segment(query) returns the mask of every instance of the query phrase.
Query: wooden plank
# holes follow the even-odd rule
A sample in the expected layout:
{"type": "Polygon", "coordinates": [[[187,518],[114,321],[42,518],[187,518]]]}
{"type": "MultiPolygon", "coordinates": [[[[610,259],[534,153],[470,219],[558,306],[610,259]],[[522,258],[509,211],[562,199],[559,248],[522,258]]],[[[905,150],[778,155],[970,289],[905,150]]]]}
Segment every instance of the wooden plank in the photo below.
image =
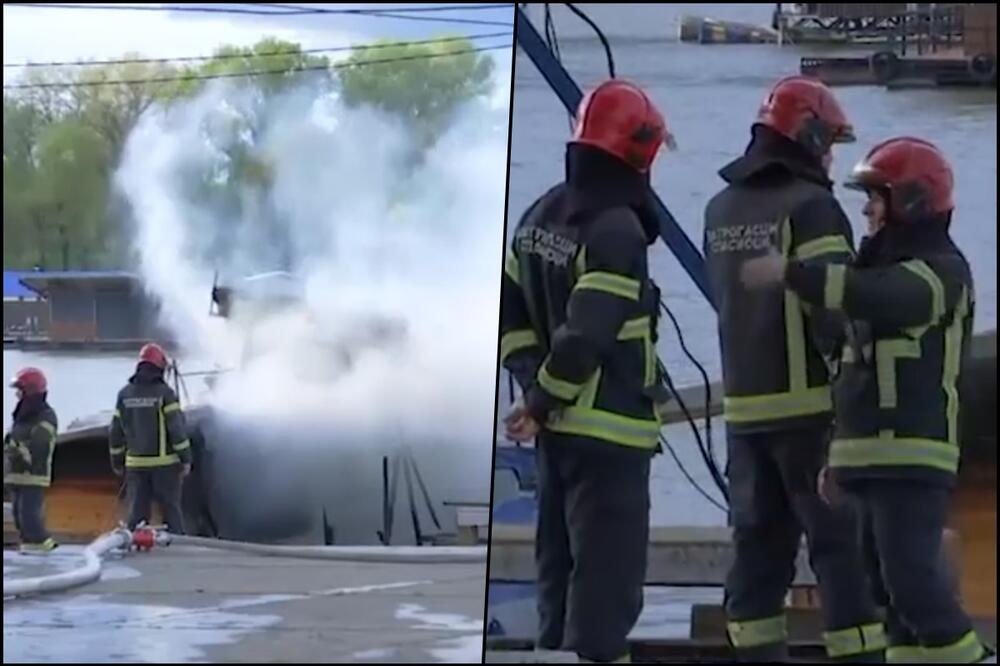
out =
{"type": "MultiPolygon", "coordinates": [[[[650,585],[701,586],[721,586],[732,562],[733,554],[730,529],[725,527],[655,527],[651,529],[646,581],[650,585]]],[[[533,581],[535,577],[534,544],[534,527],[529,525],[506,525],[498,524],[493,526],[492,541],[490,551],[490,575],[492,580],[517,581],[533,581]]],[[[815,584],[815,578],[808,563],[807,553],[802,548],[797,561],[797,573],[794,585],[809,586],[815,584]]]]}

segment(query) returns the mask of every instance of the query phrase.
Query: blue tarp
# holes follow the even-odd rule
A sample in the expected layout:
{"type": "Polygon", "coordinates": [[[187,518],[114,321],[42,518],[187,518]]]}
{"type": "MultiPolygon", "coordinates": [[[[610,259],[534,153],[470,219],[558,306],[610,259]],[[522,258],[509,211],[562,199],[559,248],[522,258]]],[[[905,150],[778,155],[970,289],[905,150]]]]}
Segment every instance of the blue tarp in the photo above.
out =
{"type": "Polygon", "coordinates": [[[81,271],[4,271],[4,298],[34,298],[39,295],[29,287],[23,283],[23,280],[90,280],[134,278],[134,274],[122,271],[81,271]]]}
{"type": "Polygon", "coordinates": [[[23,298],[28,299],[37,297],[36,293],[20,283],[20,278],[24,273],[10,271],[3,271],[3,293],[4,299],[14,299],[23,298]]]}

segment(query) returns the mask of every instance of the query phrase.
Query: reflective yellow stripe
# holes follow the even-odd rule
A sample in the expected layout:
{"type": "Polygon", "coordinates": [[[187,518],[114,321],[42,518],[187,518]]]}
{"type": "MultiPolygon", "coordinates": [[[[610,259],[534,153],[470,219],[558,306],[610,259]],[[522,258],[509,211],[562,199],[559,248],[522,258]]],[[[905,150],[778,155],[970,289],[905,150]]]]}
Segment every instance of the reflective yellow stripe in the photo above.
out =
{"type": "Polygon", "coordinates": [[[548,392],[553,395],[564,400],[570,401],[574,399],[582,389],[583,383],[574,383],[558,379],[552,376],[548,370],[548,363],[546,362],[541,368],[538,373],[538,381],[540,386],[548,392]]]}
{"type": "Polygon", "coordinates": [[[586,273],[586,246],[582,246],[579,251],[575,259],[576,279],[578,279],[586,273]]]}
{"type": "Polygon", "coordinates": [[[163,409],[163,414],[168,414],[181,411],[181,407],[178,402],[174,402],[166,405],[163,409]]]}
{"type": "Polygon", "coordinates": [[[617,337],[618,340],[623,341],[637,339],[641,339],[650,334],[651,319],[648,315],[640,318],[633,319],[625,322],[622,326],[617,337]]]}
{"type": "Polygon", "coordinates": [[[574,290],[592,290],[605,292],[634,301],[639,301],[640,285],[638,280],[624,276],[611,273],[594,271],[586,273],[575,283],[574,290]]]}
{"type": "Polygon", "coordinates": [[[945,342],[942,383],[942,387],[947,399],[946,410],[949,443],[958,446],[958,433],[959,399],[957,385],[960,372],[965,320],[968,314],[969,304],[969,293],[967,289],[963,289],[956,307],[953,321],[945,332],[945,342]]]}
{"type": "Polygon", "coordinates": [[[642,340],[643,344],[644,378],[644,387],[648,387],[655,383],[656,356],[655,347],[652,342],[652,321],[649,315],[627,321],[619,330],[618,341],[642,340]]]}
{"type": "Polygon", "coordinates": [[[113,415],[113,419],[121,419],[121,414],[119,410],[115,408],[113,415]]]}
{"type": "Polygon", "coordinates": [[[890,432],[877,437],[850,439],[835,439],[831,444],[829,456],[829,467],[912,466],[930,467],[952,473],[957,472],[960,456],[959,448],[949,443],[935,440],[914,438],[897,438],[890,432]]]}
{"type": "Polygon", "coordinates": [[[852,249],[845,238],[839,234],[817,238],[802,244],[795,249],[794,254],[794,259],[806,260],[829,254],[845,254],[849,255],[853,254],[852,249]]]}
{"type": "Polygon", "coordinates": [[[108,450],[112,456],[117,456],[122,455],[126,452],[126,448],[122,447],[116,448],[113,447],[108,450]]]}
{"type": "Polygon", "coordinates": [[[56,541],[50,537],[39,543],[32,543],[22,542],[19,549],[23,552],[35,553],[46,552],[54,550],[58,545],[56,541]]]}
{"type": "Polygon", "coordinates": [[[837,264],[826,265],[826,272],[824,290],[824,307],[831,310],[839,310],[843,309],[844,298],[846,283],[846,266],[837,264]]]}
{"type": "Polygon", "coordinates": [[[873,623],[861,627],[862,639],[864,646],[864,651],[884,650],[887,645],[887,639],[883,623],[873,623]]]}
{"type": "Polygon", "coordinates": [[[790,290],[785,290],[785,320],[789,391],[795,393],[805,390],[808,386],[804,319],[800,300],[797,294],[790,290]]]}
{"type": "Polygon", "coordinates": [[[910,646],[894,646],[887,649],[886,654],[886,660],[890,663],[904,663],[965,664],[978,662],[986,656],[986,651],[975,631],[970,631],[957,641],[949,645],[936,647],[910,646]]]}
{"type": "Polygon", "coordinates": [[[173,447],[174,452],[180,452],[186,450],[190,448],[190,440],[184,440],[173,447]]]}
{"type": "Polygon", "coordinates": [[[943,284],[935,272],[923,260],[912,260],[902,263],[902,267],[910,271],[920,277],[927,282],[931,290],[932,296],[932,306],[931,319],[929,323],[933,324],[939,320],[945,313],[945,292],[943,284]]]}
{"type": "Polygon", "coordinates": [[[886,649],[886,638],[883,625],[879,622],[830,632],[824,632],[823,637],[828,656],[834,658],[856,655],[886,649]]]}
{"type": "Polygon", "coordinates": [[[974,663],[985,657],[985,650],[975,631],[971,631],[956,642],[949,645],[937,647],[923,647],[922,651],[925,656],[925,663],[936,663],[940,664],[951,663],[974,663]]]}
{"type": "Polygon", "coordinates": [[[50,487],[50,477],[42,475],[36,475],[25,473],[15,473],[4,476],[4,483],[10,485],[40,487],[50,487]]]}
{"type": "Polygon", "coordinates": [[[922,663],[924,659],[923,652],[919,646],[900,645],[902,646],[896,646],[888,647],[886,651],[886,661],[889,663],[922,663]]]}
{"type": "Polygon", "coordinates": [[[14,443],[14,447],[17,452],[25,463],[30,467],[33,461],[33,457],[29,446],[25,442],[16,441],[14,443]]]}
{"type": "Polygon", "coordinates": [[[538,345],[538,339],[534,331],[529,329],[519,329],[504,334],[501,339],[500,356],[500,362],[502,363],[513,353],[522,349],[538,345]]]}
{"type": "MultiPolygon", "coordinates": [[[[804,318],[799,296],[792,289],[785,289],[784,294],[784,312],[789,393],[797,393],[806,389],[808,385],[804,318]]],[[[788,257],[791,251],[792,233],[790,219],[786,218],[782,224],[781,231],[783,255],[788,257]]]]}
{"type": "Polygon", "coordinates": [[[659,437],[660,427],[658,421],[632,418],[604,411],[573,406],[556,413],[550,420],[546,427],[551,431],[590,437],[629,447],[644,449],[654,449],[659,437]]]}
{"type": "Polygon", "coordinates": [[[599,366],[590,379],[585,384],[576,403],[576,407],[588,408],[592,408],[596,400],[596,397],[602,374],[602,370],[599,366]]]}
{"type": "Polygon", "coordinates": [[[37,426],[41,427],[48,432],[51,436],[55,437],[56,433],[56,427],[52,424],[46,421],[40,421],[37,426]]]}
{"type": "Polygon", "coordinates": [[[898,358],[917,359],[921,357],[921,346],[919,340],[903,339],[878,340],[875,342],[876,370],[879,394],[879,407],[885,409],[895,409],[898,403],[897,388],[896,364],[898,358]]]}
{"type": "Polygon", "coordinates": [[[724,410],[726,422],[734,423],[746,423],[820,414],[832,410],[831,392],[829,386],[821,386],[800,391],[744,397],[724,397],[724,410]]]}
{"type": "Polygon", "coordinates": [[[784,642],[787,637],[786,619],[784,615],[749,621],[736,622],[728,622],[727,629],[731,644],[737,648],[746,648],[784,642]]]}
{"type": "Polygon", "coordinates": [[[842,351],[840,359],[842,363],[850,364],[857,363],[857,359],[855,355],[854,349],[850,344],[845,344],[842,349],[842,351]]]}
{"type": "Polygon", "coordinates": [[[505,259],[505,265],[504,270],[506,275],[512,279],[516,284],[520,285],[519,265],[519,261],[513,249],[510,249],[505,259]]]}
{"type": "Polygon", "coordinates": [[[151,456],[126,456],[126,467],[136,469],[166,466],[179,463],[179,457],[175,454],[167,454],[169,455],[151,456]]]}

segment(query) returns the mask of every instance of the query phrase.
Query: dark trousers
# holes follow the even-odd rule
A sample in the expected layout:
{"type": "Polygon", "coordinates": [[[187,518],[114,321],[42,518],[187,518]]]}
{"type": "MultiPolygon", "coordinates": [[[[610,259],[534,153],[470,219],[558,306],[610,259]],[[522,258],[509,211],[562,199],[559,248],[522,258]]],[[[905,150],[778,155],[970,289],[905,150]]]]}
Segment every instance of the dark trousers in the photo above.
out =
{"type": "MultiPolygon", "coordinates": [[[[747,624],[746,632],[733,642],[742,658],[782,660],[788,656],[784,638],[774,627],[783,623],[785,597],[795,575],[795,563],[804,531],[806,536],[811,568],[817,576],[825,628],[829,632],[862,627],[877,622],[876,608],[866,588],[864,564],[856,538],[856,520],[849,506],[830,507],[817,495],[817,477],[825,462],[829,429],[818,427],[802,429],[728,436],[728,475],[730,494],[730,513],[736,557],[726,579],[726,609],[730,622],[731,638],[747,624]],[[771,620],[770,629],[761,630],[760,620],[771,620]]],[[[880,649],[868,658],[880,661],[882,654],[880,649]]],[[[862,655],[856,653],[851,660],[858,661],[862,655]]]]}
{"type": "Polygon", "coordinates": [[[127,469],[127,487],[129,511],[128,528],[133,529],[142,522],[149,522],[152,502],[154,499],[160,508],[164,520],[173,534],[184,534],[184,522],[181,507],[181,494],[182,482],[179,464],[165,467],[145,469],[127,469]]]}
{"type": "Polygon", "coordinates": [[[50,536],[45,525],[44,507],[45,503],[45,488],[29,486],[12,486],[13,500],[13,510],[15,525],[23,544],[40,544],[46,541],[50,536]]]}
{"type": "MultiPolygon", "coordinates": [[[[954,645],[973,632],[971,621],[961,607],[955,581],[947,569],[942,549],[943,535],[951,503],[951,490],[915,481],[885,479],[853,482],[845,488],[848,498],[858,513],[860,533],[872,591],[877,603],[885,608],[891,661],[894,649],[903,648],[901,658],[907,662],[905,648],[921,647],[940,648],[954,645]]],[[[967,649],[971,660],[979,653],[980,646],[977,638],[967,649]]],[[[952,660],[943,658],[931,660],[935,663],[952,660]]]]}
{"type": "Polygon", "coordinates": [[[643,452],[621,449],[615,445],[586,439],[544,433],[538,437],[537,465],[539,498],[536,537],[536,555],[540,625],[538,640],[539,648],[569,650],[590,661],[607,662],[621,658],[629,652],[626,640],[642,609],[649,533],[649,456],[643,452]]]}

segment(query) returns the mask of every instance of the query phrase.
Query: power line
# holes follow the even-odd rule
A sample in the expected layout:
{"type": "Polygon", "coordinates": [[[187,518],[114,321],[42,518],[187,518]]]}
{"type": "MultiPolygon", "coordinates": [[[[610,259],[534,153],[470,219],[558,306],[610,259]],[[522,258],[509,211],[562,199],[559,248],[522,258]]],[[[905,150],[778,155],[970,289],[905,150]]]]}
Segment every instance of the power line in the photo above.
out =
{"type": "Polygon", "coordinates": [[[448,11],[463,11],[513,8],[513,4],[483,4],[445,5],[418,7],[404,5],[396,7],[333,9],[331,8],[258,3],[235,3],[249,7],[223,7],[196,5],[146,5],[71,3],[17,3],[17,6],[44,9],[75,9],[129,11],[176,12],[259,15],[306,15],[323,14],[346,15],[375,15],[386,12],[403,14],[448,11]],[[254,9],[256,7],[270,7],[281,11],[273,11],[254,9]]]}
{"type": "Polygon", "coordinates": [[[375,60],[339,63],[327,66],[313,66],[296,68],[291,70],[268,70],[200,75],[196,74],[166,77],[157,77],[141,79],[64,82],[3,85],[3,90],[16,90],[50,88],[72,88],[111,85],[143,84],[150,83],[164,83],[271,75],[315,71],[325,71],[346,69],[358,67],[455,56],[511,48],[509,44],[488,46],[443,53],[425,54],[375,60]]]}
{"type": "Polygon", "coordinates": [[[393,18],[420,21],[445,22],[459,24],[498,26],[511,25],[507,22],[453,17],[433,17],[412,15],[411,13],[449,11],[469,9],[500,9],[513,8],[513,4],[475,5],[451,5],[424,7],[404,7],[409,14],[403,14],[400,8],[393,8],[389,7],[365,10],[340,10],[289,4],[260,4],[265,6],[288,10],[288,13],[304,12],[322,14],[350,13],[387,18],[393,18]]]}
{"type": "MultiPolygon", "coordinates": [[[[68,3],[19,3],[18,6],[42,9],[71,9],[131,11],[178,12],[259,16],[351,15],[447,23],[495,26],[510,26],[513,22],[513,15],[510,21],[496,21],[448,17],[419,16],[415,14],[442,11],[454,11],[462,8],[479,10],[488,9],[513,8],[510,4],[440,6],[424,7],[389,7],[377,9],[337,9],[284,5],[287,9],[276,11],[237,7],[222,7],[175,5],[99,5],[68,3]]],[[[276,8],[282,5],[270,5],[276,8]]]]}
{"type": "Polygon", "coordinates": [[[459,11],[513,8],[513,3],[495,4],[436,5],[432,6],[421,6],[417,7],[405,5],[398,7],[388,7],[363,10],[353,9],[335,9],[320,7],[314,7],[292,4],[260,3],[238,3],[244,5],[256,7],[268,7],[291,11],[305,11],[319,13],[372,13],[393,12],[420,13],[450,11],[459,11]]]}
{"type": "Polygon", "coordinates": [[[4,63],[3,68],[61,67],[78,66],[97,66],[104,65],[179,62],[192,62],[214,60],[239,59],[249,57],[275,57],[287,55],[302,55],[318,53],[327,53],[368,49],[374,50],[394,47],[448,43],[459,41],[484,39],[511,35],[512,31],[504,31],[471,35],[400,42],[365,44],[322,48],[276,51],[266,53],[236,54],[218,54],[210,56],[190,56],[159,58],[114,59],[82,61],[4,63]]]}
{"type": "Polygon", "coordinates": [[[402,19],[414,21],[426,21],[485,26],[509,26],[513,22],[472,19],[453,17],[433,17],[390,13],[379,11],[374,11],[365,15],[376,17],[402,19]]]}

